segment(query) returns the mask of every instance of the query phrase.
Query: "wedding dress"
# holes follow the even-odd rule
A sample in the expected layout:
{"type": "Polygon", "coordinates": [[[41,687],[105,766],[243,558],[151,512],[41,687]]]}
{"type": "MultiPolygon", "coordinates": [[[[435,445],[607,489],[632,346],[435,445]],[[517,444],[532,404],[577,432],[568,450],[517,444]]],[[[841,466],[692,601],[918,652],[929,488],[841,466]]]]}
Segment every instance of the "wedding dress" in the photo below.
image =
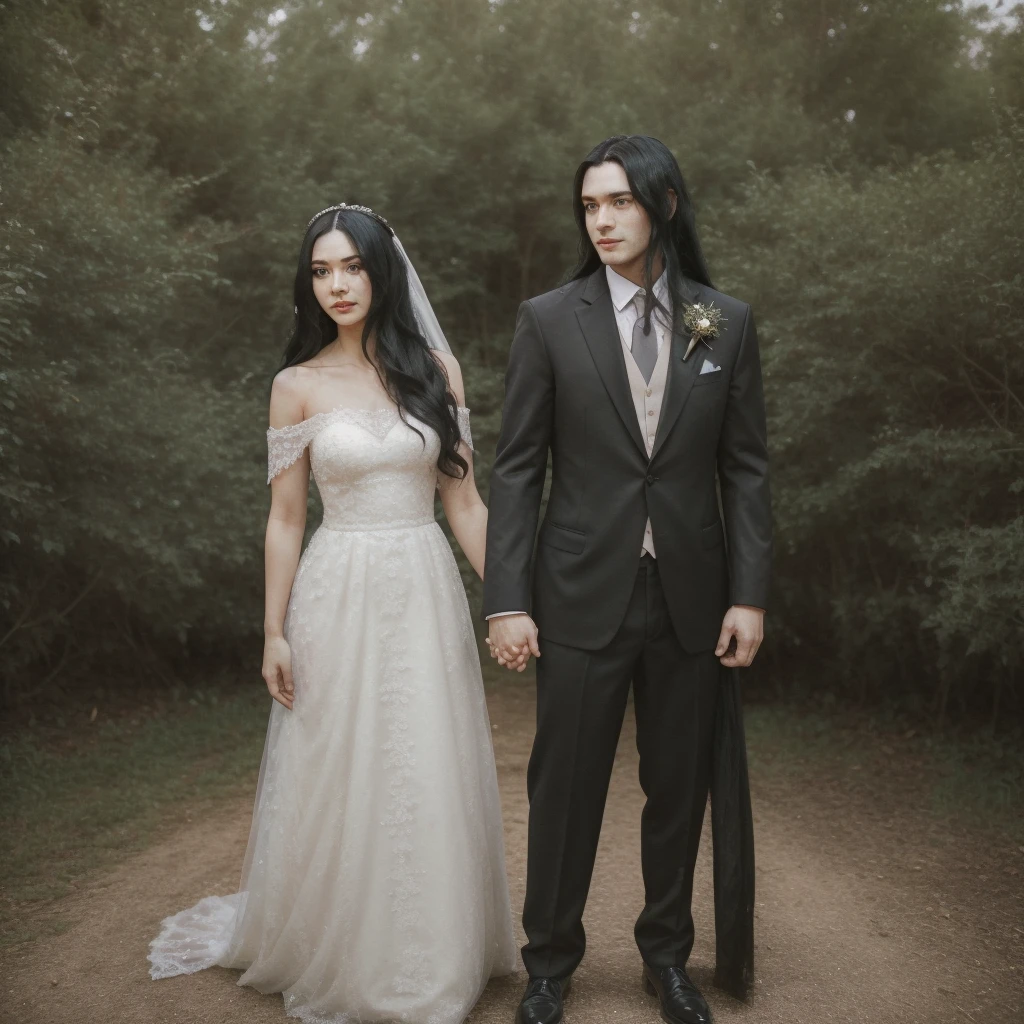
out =
{"type": "MultiPolygon", "coordinates": [[[[513,972],[516,962],[493,748],[476,643],[463,583],[450,547],[433,514],[440,441],[434,431],[417,420],[404,421],[396,410],[337,409],[268,433],[269,479],[298,459],[309,444],[312,470],[323,501],[324,518],[299,560],[284,624],[295,684],[294,710],[273,703],[239,893],[209,897],[164,921],[149,955],[153,979],[194,972],[215,964],[244,970],[238,984],[283,994],[287,1015],[314,1024],[399,1021],[420,1024],[457,1024],[465,1019],[490,977],[513,972]]],[[[459,409],[462,436],[470,443],[468,409],[459,409]]]]}

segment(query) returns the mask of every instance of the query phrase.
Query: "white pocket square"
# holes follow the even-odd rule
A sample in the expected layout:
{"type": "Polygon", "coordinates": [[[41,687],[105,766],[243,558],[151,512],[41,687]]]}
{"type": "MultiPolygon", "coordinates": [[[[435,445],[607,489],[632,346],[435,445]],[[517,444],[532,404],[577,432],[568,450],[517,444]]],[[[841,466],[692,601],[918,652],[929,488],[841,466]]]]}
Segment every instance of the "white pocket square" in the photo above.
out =
{"type": "Polygon", "coordinates": [[[705,359],[701,368],[700,373],[701,375],[717,371],[721,369],[721,366],[715,366],[709,359],[705,359]]]}

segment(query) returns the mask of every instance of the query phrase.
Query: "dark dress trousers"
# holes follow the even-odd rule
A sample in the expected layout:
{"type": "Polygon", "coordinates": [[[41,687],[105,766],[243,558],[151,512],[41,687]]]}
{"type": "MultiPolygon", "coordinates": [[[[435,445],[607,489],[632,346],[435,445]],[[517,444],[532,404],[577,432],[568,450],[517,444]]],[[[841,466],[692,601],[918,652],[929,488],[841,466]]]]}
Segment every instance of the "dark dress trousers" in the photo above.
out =
{"type": "Polygon", "coordinates": [[[592,275],[521,304],[510,354],[502,424],[491,478],[483,612],[530,611],[539,628],[537,732],[528,772],[530,810],[524,963],[531,976],[567,977],[581,960],[586,945],[582,923],[615,749],[631,684],[634,692],[641,783],[647,798],[642,818],[642,864],[647,901],[634,930],[642,957],[653,966],[685,965],[694,941],[690,903],[693,872],[709,786],[729,813],[712,817],[716,832],[716,919],[730,930],[732,950],[719,949],[720,975],[749,979],[752,954],[752,849],[745,758],[735,673],[725,673],[714,653],[724,613],[733,603],[766,608],[771,558],[771,520],[763,391],[756,332],[749,305],[687,279],[681,282],[686,302],[713,303],[725,315],[718,338],[697,345],[684,361],[689,337],[673,334],[663,407],[649,458],[631,394],[604,267],[592,275]],[[719,862],[718,825],[745,849],[719,862]],[[554,468],[546,516],[537,529],[549,450],[554,468]],[[640,555],[648,517],[658,558],[640,555]],[[732,905],[719,907],[719,875],[732,905]],[[706,359],[716,368],[701,374],[706,359]]]}

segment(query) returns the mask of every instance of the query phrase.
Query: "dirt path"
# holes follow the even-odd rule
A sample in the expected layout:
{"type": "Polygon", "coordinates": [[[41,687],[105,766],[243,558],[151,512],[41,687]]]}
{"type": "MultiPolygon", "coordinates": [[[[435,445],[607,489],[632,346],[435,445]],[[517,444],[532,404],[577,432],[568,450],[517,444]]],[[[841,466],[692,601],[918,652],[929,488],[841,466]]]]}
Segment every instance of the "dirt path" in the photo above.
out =
{"type": "MultiPolygon", "coordinates": [[[[713,929],[709,843],[703,844],[694,897],[698,940],[689,966],[710,998],[717,1021],[902,1024],[972,1021],[988,1024],[1024,1021],[1024,916],[1019,883],[987,875],[1006,863],[976,839],[960,839],[930,827],[924,817],[873,814],[864,801],[839,794],[825,782],[774,774],[754,780],[758,867],[757,988],[750,1003],[743,1006],[712,989],[713,929]]],[[[236,987],[236,973],[218,969],[154,983],[147,976],[146,948],[162,917],[208,894],[234,891],[252,809],[246,799],[182,828],[73,897],[72,925],[64,934],[8,951],[1,960],[0,1019],[11,1024],[164,1024],[260,1024],[285,1021],[280,999],[236,987]]],[[[642,993],[631,925],[642,902],[638,823],[642,797],[637,782],[633,727],[626,718],[586,920],[589,947],[566,1011],[566,1022],[657,1022],[656,1004],[642,993]]],[[[490,702],[502,791],[511,892],[516,911],[523,898],[526,826],[525,770],[532,736],[532,688],[514,685],[491,691],[490,702]]],[[[525,976],[521,974],[492,983],[471,1018],[471,1024],[510,1024],[525,976]]]]}

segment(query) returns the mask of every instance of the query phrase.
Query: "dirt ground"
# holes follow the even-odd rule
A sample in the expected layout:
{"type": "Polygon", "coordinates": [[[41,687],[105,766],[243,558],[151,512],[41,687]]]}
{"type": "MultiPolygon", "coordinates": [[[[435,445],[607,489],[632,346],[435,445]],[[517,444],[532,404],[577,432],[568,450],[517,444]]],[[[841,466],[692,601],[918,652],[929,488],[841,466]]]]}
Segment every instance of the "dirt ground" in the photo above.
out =
{"type": "MultiPolygon", "coordinates": [[[[710,987],[714,950],[709,836],[703,844],[693,899],[698,940],[690,963],[692,976],[710,998],[716,1021],[902,1024],[972,1021],[987,1024],[1024,1021],[1024,900],[1021,885],[1024,851],[975,835],[959,834],[883,793],[871,799],[808,773],[765,772],[753,779],[757,847],[757,986],[748,1004],[740,1004],[710,987]]],[[[64,906],[73,922],[65,933],[7,950],[0,959],[0,1019],[11,1024],[163,1024],[260,1024],[285,1021],[281,999],[236,987],[237,973],[219,969],[153,983],[147,975],[146,949],[162,918],[208,894],[232,892],[237,882],[251,811],[251,796],[209,815],[192,815],[152,847],[87,885],[64,906]]],[[[643,993],[632,928],[643,894],[639,863],[639,792],[633,724],[626,717],[586,919],[588,950],[566,1008],[566,1024],[658,1022],[657,1003],[643,993]]],[[[526,816],[525,774],[534,723],[531,686],[494,687],[489,696],[505,818],[510,887],[514,910],[522,905],[525,872],[526,816]]],[[[526,975],[493,981],[470,1018],[471,1024],[511,1023],[526,975]]]]}

